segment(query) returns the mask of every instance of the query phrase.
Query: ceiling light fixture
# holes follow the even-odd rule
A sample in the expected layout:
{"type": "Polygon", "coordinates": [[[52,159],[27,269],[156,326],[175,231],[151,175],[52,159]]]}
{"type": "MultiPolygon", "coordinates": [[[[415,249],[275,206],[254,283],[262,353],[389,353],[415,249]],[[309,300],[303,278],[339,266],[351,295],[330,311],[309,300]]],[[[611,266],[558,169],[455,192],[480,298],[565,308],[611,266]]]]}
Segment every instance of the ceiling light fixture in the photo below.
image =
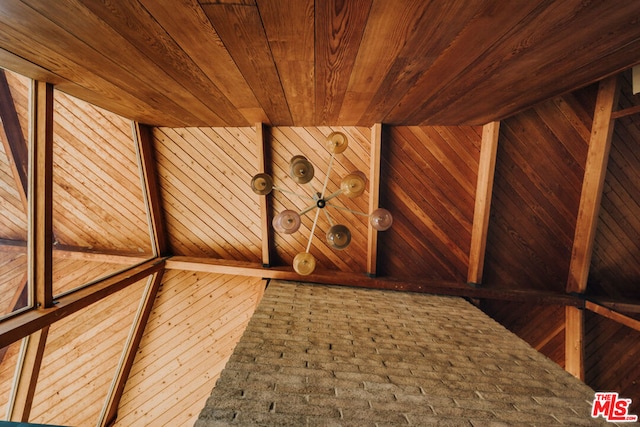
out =
{"type": "Polygon", "coordinates": [[[299,275],[309,275],[314,271],[316,264],[316,259],[310,252],[311,246],[319,216],[321,211],[325,214],[330,226],[326,236],[328,245],[337,250],[344,250],[351,242],[351,232],[346,225],[334,223],[326,208],[330,207],[355,214],[369,217],[370,223],[375,230],[384,231],[391,227],[393,220],[391,213],[387,209],[379,208],[370,213],[364,213],[330,203],[334,199],[341,195],[351,198],[355,198],[363,194],[366,184],[366,177],[362,171],[354,171],[343,178],[339,189],[327,195],[327,187],[335,156],[344,152],[348,146],[348,140],[345,134],[341,132],[332,132],[327,138],[327,147],[331,154],[328,169],[321,191],[317,191],[311,183],[315,171],[313,165],[303,155],[297,155],[292,158],[289,165],[289,176],[298,184],[308,184],[313,192],[312,196],[302,195],[274,185],[273,178],[267,173],[258,173],[251,179],[251,188],[256,194],[265,196],[274,190],[290,194],[299,198],[311,200],[313,203],[299,212],[287,209],[277,214],[273,219],[272,224],[276,232],[287,234],[291,234],[297,231],[301,224],[301,216],[316,209],[311,232],[305,252],[301,252],[294,257],[293,268],[299,275]]]}

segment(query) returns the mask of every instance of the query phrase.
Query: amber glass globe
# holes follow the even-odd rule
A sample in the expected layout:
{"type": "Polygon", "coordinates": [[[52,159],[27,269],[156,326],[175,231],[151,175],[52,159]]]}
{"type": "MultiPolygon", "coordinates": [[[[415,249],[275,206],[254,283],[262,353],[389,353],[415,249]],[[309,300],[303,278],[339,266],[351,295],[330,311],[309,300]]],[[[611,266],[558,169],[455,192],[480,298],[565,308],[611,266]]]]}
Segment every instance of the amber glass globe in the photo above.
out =
{"type": "Polygon", "coordinates": [[[305,157],[300,155],[296,155],[291,159],[290,163],[289,172],[291,177],[296,183],[300,184],[304,184],[309,182],[314,176],[314,167],[305,157]]]}
{"type": "Polygon", "coordinates": [[[315,257],[311,254],[307,252],[302,252],[297,254],[294,258],[293,263],[293,267],[296,272],[301,275],[307,275],[311,274],[314,270],[316,265],[316,261],[315,257]]]}
{"type": "Polygon", "coordinates": [[[351,239],[351,231],[344,225],[338,224],[332,226],[328,231],[326,236],[328,244],[333,248],[339,250],[345,249],[350,243],[351,239]]]}
{"type": "Polygon", "coordinates": [[[335,154],[339,154],[345,151],[348,146],[348,140],[345,134],[341,132],[333,132],[327,136],[327,147],[329,151],[335,154]]]}
{"type": "Polygon", "coordinates": [[[252,190],[257,194],[262,195],[266,195],[270,193],[273,187],[273,180],[271,176],[265,173],[259,173],[252,178],[251,185],[252,190]]]}
{"type": "Polygon", "coordinates": [[[364,192],[366,184],[366,178],[363,172],[359,171],[355,171],[345,176],[341,182],[341,186],[342,194],[350,198],[354,198],[360,196],[364,192]]]}

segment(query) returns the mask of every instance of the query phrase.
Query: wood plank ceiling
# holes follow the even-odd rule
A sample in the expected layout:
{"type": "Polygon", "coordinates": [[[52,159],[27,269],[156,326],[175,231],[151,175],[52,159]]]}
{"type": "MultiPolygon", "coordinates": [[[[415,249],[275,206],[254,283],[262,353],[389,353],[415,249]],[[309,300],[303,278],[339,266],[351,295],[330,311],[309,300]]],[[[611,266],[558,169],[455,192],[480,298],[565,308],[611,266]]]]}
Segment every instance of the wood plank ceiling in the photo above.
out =
{"type": "Polygon", "coordinates": [[[481,125],[513,114],[538,102],[578,88],[629,67],[640,58],[640,30],[637,24],[640,7],[636,2],[528,1],[450,1],[444,2],[364,0],[340,1],[202,1],[200,5],[196,0],[114,2],[25,0],[4,2],[0,6],[0,54],[5,65],[25,75],[56,83],[58,89],[142,123],[167,126],[247,126],[260,121],[274,126],[355,125],[370,127],[374,122],[401,125],[481,125]]]}
{"type": "MultiPolygon", "coordinates": [[[[640,62],[640,2],[526,1],[473,1],[301,0],[181,1],[136,0],[121,2],[23,0],[0,2],[0,66],[55,85],[52,175],[54,263],[51,273],[56,297],[151,257],[161,264],[138,267],[154,273],[167,267],[140,346],[122,402],[120,423],[184,422],[196,412],[188,394],[206,393],[261,294],[262,277],[300,279],[289,267],[294,256],[304,250],[313,225],[307,214],[298,233],[283,235],[265,230],[263,223],[284,208],[303,210],[308,201],[279,191],[271,196],[266,214],[261,213],[261,199],[248,188],[251,176],[265,166],[279,186],[294,192],[307,191],[287,177],[290,157],[304,153],[316,167],[315,187],[323,183],[330,156],[324,140],[332,130],[349,135],[349,150],[336,157],[329,187],[335,189],[343,175],[359,168],[372,180],[380,177],[379,204],[394,213],[393,229],[372,237],[365,218],[332,209],[335,222],[350,224],[354,239],[346,251],[332,251],[323,239],[330,223],[320,216],[312,250],[319,264],[314,281],[464,295],[561,366],[576,362],[567,343],[583,339],[584,379],[597,390],[616,390],[633,400],[635,414],[640,410],[640,378],[634,358],[640,351],[639,310],[640,290],[640,116],[621,114],[615,121],[593,247],[586,293],[567,293],[585,174],[596,114],[600,80],[619,75],[619,110],[639,108],[640,99],[631,93],[630,67],[640,62]],[[486,254],[477,288],[467,286],[478,213],[476,185],[488,171],[495,175],[486,232],[486,254]],[[573,327],[569,320],[573,306],[583,307],[589,298],[601,314],[606,306],[625,314],[620,322],[589,312],[573,327]],[[497,153],[487,170],[482,157],[490,122],[498,120],[497,153]],[[220,347],[211,370],[191,370],[191,365],[205,365],[200,338],[220,347]],[[168,373],[184,400],[169,403],[168,393],[161,372],[168,373]],[[377,239],[375,278],[367,277],[372,239],[377,239]],[[169,336],[186,357],[162,349],[169,336]],[[216,331],[209,330],[210,310],[217,312],[216,331]],[[382,147],[378,160],[375,153],[380,122],[382,147]],[[269,268],[262,268],[268,241],[269,268]]],[[[29,140],[29,79],[7,72],[12,108],[1,109],[4,132],[0,155],[0,276],[2,314],[26,305],[28,202],[20,170],[27,156],[16,148],[29,140]]],[[[64,363],[65,343],[86,354],[102,354],[104,363],[115,367],[117,354],[76,344],[83,336],[122,347],[144,284],[130,278],[131,286],[93,306],[71,313],[49,331],[43,367],[32,414],[37,422],[61,422],[46,415],[58,396],[77,396],[75,378],[64,384],[54,373],[64,363]],[[84,328],[71,333],[78,321],[84,328]]],[[[92,371],[91,406],[68,423],[94,423],[107,389],[108,376],[92,371]]],[[[0,397],[6,393],[18,351],[14,343],[0,352],[0,397]]],[[[366,213],[375,196],[369,189],[359,198],[338,201],[341,206],[366,213]]]]}

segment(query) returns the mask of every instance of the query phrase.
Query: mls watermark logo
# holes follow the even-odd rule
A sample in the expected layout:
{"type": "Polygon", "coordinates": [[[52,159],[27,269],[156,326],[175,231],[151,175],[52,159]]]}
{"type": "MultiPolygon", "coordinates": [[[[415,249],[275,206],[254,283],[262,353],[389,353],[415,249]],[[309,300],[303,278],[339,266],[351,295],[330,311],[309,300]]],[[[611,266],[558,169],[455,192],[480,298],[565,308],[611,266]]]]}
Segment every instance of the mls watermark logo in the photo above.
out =
{"type": "Polygon", "coordinates": [[[631,399],[619,398],[618,393],[616,392],[596,392],[592,406],[592,410],[591,414],[592,418],[602,417],[609,422],[634,422],[638,421],[638,416],[628,414],[629,407],[631,403],[631,399]]]}

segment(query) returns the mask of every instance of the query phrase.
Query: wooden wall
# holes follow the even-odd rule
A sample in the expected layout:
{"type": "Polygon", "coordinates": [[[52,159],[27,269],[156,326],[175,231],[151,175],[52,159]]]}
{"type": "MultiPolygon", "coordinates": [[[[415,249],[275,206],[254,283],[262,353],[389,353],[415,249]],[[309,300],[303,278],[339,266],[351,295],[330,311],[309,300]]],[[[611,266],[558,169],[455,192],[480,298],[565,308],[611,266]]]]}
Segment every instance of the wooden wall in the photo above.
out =
{"type": "Polygon", "coordinates": [[[580,96],[569,95],[551,100],[501,122],[491,213],[487,243],[484,283],[491,287],[527,288],[565,291],[586,158],[595,98],[591,96],[591,89],[580,96]]]}
{"type": "MultiPolygon", "coordinates": [[[[640,278],[640,116],[636,114],[616,119],[612,141],[599,220],[590,272],[590,291],[595,294],[606,295],[627,298],[640,298],[639,288],[640,278]]],[[[618,108],[622,109],[640,105],[640,95],[631,95],[631,78],[629,71],[621,76],[621,94],[618,108]]]]}
{"type": "Polygon", "coordinates": [[[57,91],[54,95],[54,163],[53,222],[55,241],[58,245],[97,250],[104,252],[114,251],[137,254],[151,254],[149,231],[131,124],[128,120],[57,91]]]}
{"type": "MultiPolygon", "coordinates": [[[[310,198],[314,192],[321,192],[328,168],[331,155],[326,146],[326,137],[333,131],[342,131],[347,137],[349,142],[346,151],[335,156],[325,194],[330,194],[339,189],[342,178],[351,172],[359,170],[369,179],[370,140],[371,132],[369,128],[353,127],[278,127],[271,130],[271,155],[273,163],[273,174],[276,184],[288,190],[307,197],[306,199],[275,191],[273,198],[273,214],[289,209],[300,211],[314,203],[310,198]],[[314,165],[315,175],[311,183],[304,185],[295,184],[289,176],[289,162],[294,155],[303,155],[314,165]]],[[[317,258],[318,268],[365,273],[367,253],[367,217],[329,207],[324,210],[331,216],[333,223],[347,225],[352,234],[351,244],[341,252],[330,248],[326,242],[326,234],[331,225],[322,211],[319,215],[313,240],[311,253],[317,258]]],[[[281,264],[290,265],[297,254],[306,250],[313,222],[317,210],[314,209],[302,217],[302,224],[299,231],[290,235],[274,233],[274,240],[277,262],[281,264]]],[[[342,196],[332,200],[331,204],[362,212],[368,213],[369,185],[361,196],[352,199],[342,196]]]]}
{"type": "Polygon", "coordinates": [[[481,136],[481,127],[386,127],[383,137],[381,192],[381,206],[388,208],[394,214],[394,223],[391,229],[379,235],[380,274],[389,276],[464,282],[467,272],[481,136]]]}
{"type": "Polygon", "coordinates": [[[261,259],[259,200],[251,190],[249,183],[257,165],[255,128],[154,128],[153,133],[161,191],[169,241],[172,253],[180,255],[256,261],[261,259]]]}
{"type": "Polygon", "coordinates": [[[102,301],[53,324],[50,329],[29,421],[34,423],[78,426],[95,425],[103,405],[142,294],[146,280],[142,280],[120,292],[108,297],[102,301]]]}
{"type": "MultiPolygon", "coordinates": [[[[0,234],[2,238],[19,241],[26,241],[27,235],[27,211],[21,196],[21,190],[13,171],[8,141],[2,131],[0,146],[0,199],[4,204],[0,210],[0,234]]],[[[5,74],[22,132],[26,142],[28,134],[29,112],[29,100],[30,80],[15,73],[7,72],[5,74]]]]}
{"type": "Polygon", "coordinates": [[[193,425],[226,362],[265,290],[262,279],[256,279],[172,270],[166,273],[127,383],[118,411],[116,426],[149,425],[193,425]]]}

